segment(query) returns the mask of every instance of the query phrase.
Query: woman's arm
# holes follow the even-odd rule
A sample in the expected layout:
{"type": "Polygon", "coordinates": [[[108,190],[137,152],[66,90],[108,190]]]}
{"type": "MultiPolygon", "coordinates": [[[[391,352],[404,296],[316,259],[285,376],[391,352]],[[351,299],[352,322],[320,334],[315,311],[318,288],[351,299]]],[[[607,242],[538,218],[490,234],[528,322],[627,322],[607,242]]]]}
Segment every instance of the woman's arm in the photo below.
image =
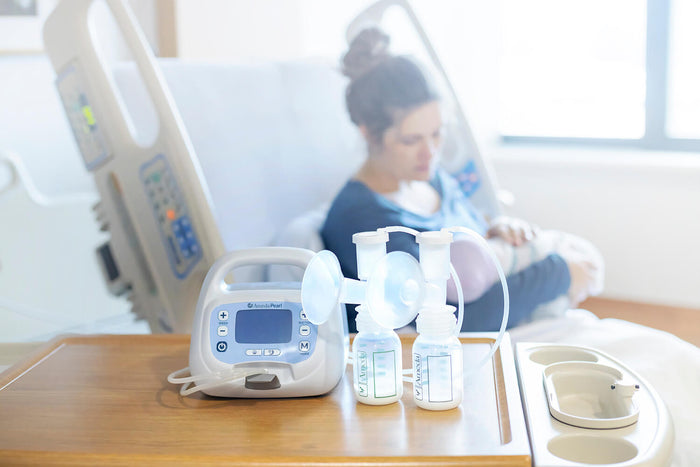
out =
{"type": "MultiPolygon", "coordinates": [[[[571,280],[567,264],[559,255],[552,254],[517,273],[507,277],[510,300],[510,313],[508,323],[509,328],[516,325],[530,316],[537,307],[567,293],[571,280]]],[[[500,282],[496,282],[488,291],[475,301],[465,304],[465,315],[461,331],[498,331],[502,319],[503,301],[502,290],[500,282]]]]}

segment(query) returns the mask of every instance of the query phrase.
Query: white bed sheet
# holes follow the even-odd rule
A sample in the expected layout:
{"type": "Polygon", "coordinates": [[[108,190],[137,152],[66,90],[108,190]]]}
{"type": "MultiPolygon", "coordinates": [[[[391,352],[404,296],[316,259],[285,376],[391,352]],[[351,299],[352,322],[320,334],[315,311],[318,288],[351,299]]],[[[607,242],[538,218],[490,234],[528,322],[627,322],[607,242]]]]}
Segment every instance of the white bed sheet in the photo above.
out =
{"type": "Polygon", "coordinates": [[[675,441],[672,463],[673,467],[698,466],[700,461],[700,348],[680,339],[672,334],[618,319],[599,319],[587,310],[570,310],[560,318],[538,321],[510,330],[513,343],[525,342],[557,343],[590,347],[609,354],[622,362],[653,386],[667,406],[673,420],[675,431],[675,441]]]}

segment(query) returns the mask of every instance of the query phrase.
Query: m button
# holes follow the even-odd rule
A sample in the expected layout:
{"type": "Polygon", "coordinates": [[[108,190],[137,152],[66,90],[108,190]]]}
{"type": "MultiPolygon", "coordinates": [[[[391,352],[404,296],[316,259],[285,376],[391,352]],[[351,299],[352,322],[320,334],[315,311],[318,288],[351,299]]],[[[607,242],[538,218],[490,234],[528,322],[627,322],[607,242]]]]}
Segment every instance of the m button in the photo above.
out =
{"type": "Polygon", "coordinates": [[[303,353],[309,353],[310,351],[310,342],[305,340],[303,340],[299,342],[299,346],[298,347],[300,352],[303,353]]]}

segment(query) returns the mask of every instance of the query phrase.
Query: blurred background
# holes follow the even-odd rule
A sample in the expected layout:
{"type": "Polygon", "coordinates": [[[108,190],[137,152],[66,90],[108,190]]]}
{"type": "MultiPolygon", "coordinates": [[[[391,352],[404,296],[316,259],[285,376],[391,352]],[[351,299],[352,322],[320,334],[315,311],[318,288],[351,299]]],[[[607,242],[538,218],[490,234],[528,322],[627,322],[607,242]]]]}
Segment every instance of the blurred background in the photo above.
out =
{"type": "MultiPolygon", "coordinates": [[[[602,251],[608,267],[604,297],[583,304],[603,316],[614,306],[625,319],[641,318],[647,324],[672,323],[674,332],[692,341],[700,331],[700,285],[694,264],[700,264],[700,218],[700,58],[700,3],[694,0],[416,0],[411,3],[432,42],[459,97],[483,155],[491,161],[500,187],[513,195],[506,211],[544,227],[568,231],[591,240],[602,251]]],[[[0,151],[20,161],[26,194],[9,191],[15,168],[0,166],[0,341],[44,340],[60,332],[148,332],[142,324],[132,322],[126,301],[110,296],[93,259],[93,248],[105,239],[98,229],[75,229],[91,222],[90,206],[98,200],[91,178],[84,167],[55,90],[53,70],[42,49],[41,25],[57,0],[0,0],[0,151]]],[[[371,2],[363,0],[129,0],[130,5],[156,55],[190,61],[242,63],[320,57],[336,62],[346,48],[344,33],[348,23],[371,2]]],[[[106,49],[117,56],[123,53],[115,28],[96,3],[95,14],[106,49]]]]}

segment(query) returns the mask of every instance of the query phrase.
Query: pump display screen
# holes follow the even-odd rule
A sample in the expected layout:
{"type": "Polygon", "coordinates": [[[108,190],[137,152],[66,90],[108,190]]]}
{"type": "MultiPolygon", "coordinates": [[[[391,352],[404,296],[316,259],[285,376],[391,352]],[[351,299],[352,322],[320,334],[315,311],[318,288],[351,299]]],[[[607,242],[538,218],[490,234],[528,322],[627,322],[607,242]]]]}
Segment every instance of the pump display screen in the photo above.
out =
{"type": "Polygon", "coordinates": [[[252,309],[248,310],[239,310],[236,315],[235,328],[235,340],[239,343],[264,344],[287,343],[291,341],[292,335],[292,312],[288,309],[252,309]]]}

